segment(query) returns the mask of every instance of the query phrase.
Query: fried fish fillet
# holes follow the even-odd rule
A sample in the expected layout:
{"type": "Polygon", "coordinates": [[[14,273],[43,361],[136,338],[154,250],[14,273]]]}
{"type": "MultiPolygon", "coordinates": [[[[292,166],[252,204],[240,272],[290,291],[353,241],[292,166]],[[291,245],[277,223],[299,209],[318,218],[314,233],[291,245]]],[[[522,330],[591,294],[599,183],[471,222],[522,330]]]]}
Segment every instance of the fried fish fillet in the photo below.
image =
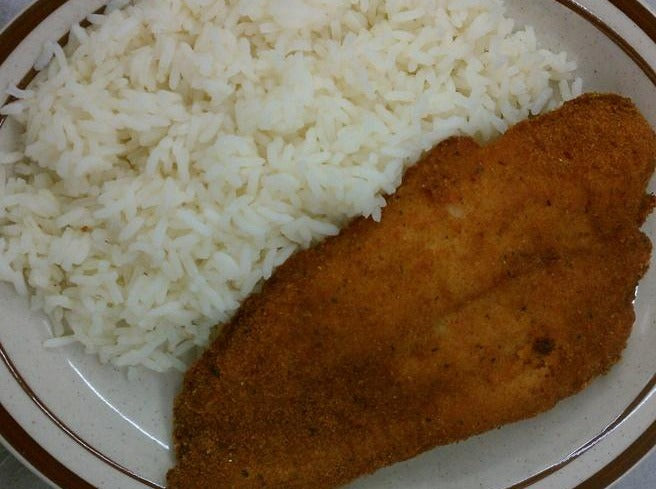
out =
{"type": "Polygon", "coordinates": [[[319,489],[337,487],[359,476],[428,450],[544,411],[609,369],[619,358],[634,320],[632,301],[635,287],[650,258],[650,241],[638,230],[653,203],[644,191],[654,168],[656,141],[652,130],[630,101],[613,95],[586,95],[554,112],[517,125],[495,142],[481,149],[472,139],[454,138],[440,144],[407,173],[398,192],[389,198],[380,223],[357,218],[340,235],[289,259],[256,295],[247,300],[236,317],[188,373],[175,404],[175,444],[178,462],[168,475],[169,489],[232,488],[319,489]]]}

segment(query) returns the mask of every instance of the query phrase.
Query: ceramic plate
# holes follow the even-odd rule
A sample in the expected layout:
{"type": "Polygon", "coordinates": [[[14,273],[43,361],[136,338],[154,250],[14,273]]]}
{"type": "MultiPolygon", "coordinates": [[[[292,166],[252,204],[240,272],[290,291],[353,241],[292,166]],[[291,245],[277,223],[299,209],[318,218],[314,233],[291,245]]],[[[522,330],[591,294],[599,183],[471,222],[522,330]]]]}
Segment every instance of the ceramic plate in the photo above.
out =
{"type": "MultiPolygon", "coordinates": [[[[47,352],[41,346],[48,333],[47,321],[42,315],[30,312],[25,301],[9,287],[0,284],[0,433],[8,447],[54,484],[65,489],[139,489],[163,487],[167,468],[172,464],[170,437],[172,400],[181,380],[179,374],[142,376],[135,382],[128,382],[124,373],[101,365],[76,346],[47,352]]],[[[652,258],[652,267],[639,286],[635,304],[637,319],[622,361],[583,392],[558,404],[557,408],[530,420],[516,423],[457,444],[436,449],[410,461],[392,466],[353,484],[352,489],[381,489],[385,488],[498,489],[542,488],[557,489],[606,487],[636,461],[656,442],[656,354],[656,258],[652,258]]],[[[638,0],[508,0],[510,15],[520,23],[532,24],[543,43],[551,49],[566,50],[577,60],[588,91],[613,91],[631,97],[654,126],[656,122],[656,14],[638,0]]],[[[26,77],[45,40],[59,40],[73,24],[102,6],[102,0],[38,0],[0,35],[0,91],[26,77]]],[[[16,129],[6,122],[0,130],[0,148],[10,148],[16,129]]],[[[644,225],[648,234],[656,243],[656,215],[644,225]]]]}

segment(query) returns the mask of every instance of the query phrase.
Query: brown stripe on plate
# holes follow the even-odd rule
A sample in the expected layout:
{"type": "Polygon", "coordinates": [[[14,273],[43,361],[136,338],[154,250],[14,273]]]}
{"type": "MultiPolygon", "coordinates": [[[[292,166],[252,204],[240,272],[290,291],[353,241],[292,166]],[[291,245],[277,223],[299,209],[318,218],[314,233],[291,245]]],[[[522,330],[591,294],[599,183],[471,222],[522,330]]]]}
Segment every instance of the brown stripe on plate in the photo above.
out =
{"type": "MultiPolygon", "coordinates": [[[[656,73],[649,63],[622,37],[611,27],[598,17],[574,0],[554,0],[568,8],[587,20],[610,39],[628,55],[638,66],[645,74],[654,85],[656,85],[656,73]]],[[[635,22],[642,22],[638,25],[656,44],[656,27],[655,18],[636,0],[608,0],[614,4],[631,4],[634,17],[629,17],[635,22]],[[640,12],[647,17],[638,16],[638,12],[640,12]],[[641,8],[642,10],[637,9],[636,6],[641,8]]]]}
{"type": "MultiPolygon", "coordinates": [[[[83,448],[100,460],[111,467],[129,477],[145,485],[154,489],[164,489],[164,487],[135,473],[106,455],[87,442],[68,426],[56,415],[52,412],[32,389],[17,369],[1,343],[0,344],[0,358],[7,367],[9,371],[19,384],[23,390],[43,413],[60,429],[83,448]]],[[[44,450],[32,438],[28,436],[30,439],[39,449],[44,450]]],[[[4,423],[0,427],[0,435],[4,436],[4,423]]],[[[2,417],[2,412],[0,412],[0,421],[5,421],[2,417]]],[[[28,461],[32,461],[28,456],[24,456],[28,461]]],[[[77,489],[78,486],[69,486],[73,489],[77,489]]],[[[63,489],[70,489],[67,485],[63,489]]]]}
{"type": "Polygon", "coordinates": [[[656,24],[653,13],[639,1],[633,0],[609,0],[613,5],[624,13],[628,17],[646,34],[656,43],[656,24]]]}
{"type": "MultiPolygon", "coordinates": [[[[41,21],[33,23],[34,25],[27,33],[21,36],[12,36],[12,39],[17,38],[16,44],[12,45],[10,42],[4,43],[4,34],[9,32],[14,28],[14,24],[19,23],[20,27],[24,27],[22,22],[22,15],[14,20],[2,33],[2,37],[0,41],[0,67],[18,45],[41,21]]],[[[19,89],[26,89],[38,73],[34,68],[31,68],[20,81],[16,84],[19,89]]],[[[49,6],[42,11],[45,15],[44,20],[68,0],[52,0],[49,2],[43,2],[49,6]]],[[[16,101],[16,97],[12,96],[6,97],[3,101],[2,96],[6,94],[0,94],[0,106],[16,101]]],[[[56,42],[63,48],[68,43],[69,35],[69,31],[56,42]]],[[[37,3],[26,10],[23,15],[31,15],[31,9],[37,7],[41,4],[37,3]]],[[[92,24],[85,18],[79,25],[86,28],[92,24]]],[[[0,114],[0,129],[2,128],[7,117],[0,114]]],[[[104,12],[105,7],[102,7],[93,14],[100,14],[104,12]]],[[[26,26],[30,22],[25,22],[26,26]]]]}
{"type": "Polygon", "coordinates": [[[0,65],[2,65],[19,44],[25,38],[40,24],[57,9],[69,0],[41,0],[36,2],[28,8],[20,15],[11,22],[0,35],[0,65]]]}
{"type": "Polygon", "coordinates": [[[574,489],[595,489],[607,487],[616,481],[643,458],[656,444],[656,421],[654,421],[645,432],[624,451],[611,462],[595,474],[590,478],[579,485],[574,489]]]}
{"type": "MultiPolygon", "coordinates": [[[[0,403],[0,435],[23,457],[43,475],[63,489],[97,489],[68,469],[42,447],[22,428],[0,403]]],[[[627,449],[575,489],[597,489],[612,484],[646,454],[656,443],[656,420],[627,449]]],[[[13,21],[0,35],[0,66],[5,61],[25,37],[68,0],[38,0],[13,21]]],[[[116,470],[154,489],[165,488],[136,474],[109,458],[83,439],[56,416],[40,399],[18,371],[0,342],[0,357],[23,390],[43,413],[66,434],[83,448],[116,470]]],[[[506,489],[524,489],[559,470],[583,454],[612,432],[656,389],[656,374],[637,397],[614,421],[595,437],[567,456],[560,462],[527,479],[506,489]]],[[[628,55],[656,87],[656,73],[646,60],[623,38],[602,20],[574,0],[554,0],[584,18],[610,39],[628,55]]],[[[639,27],[656,45],[656,17],[637,0],[609,0],[639,27]]],[[[21,81],[20,86],[27,84],[35,74],[31,70],[21,81]]],[[[65,35],[59,43],[67,39],[65,35]]]]}
{"type": "MultiPolygon", "coordinates": [[[[574,489],[596,489],[608,486],[616,480],[653,447],[656,440],[656,420],[643,434],[639,439],[611,462],[588,479],[574,489]],[[651,446],[641,452],[636,450],[644,445],[645,440],[652,440],[651,446]],[[625,453],[631,451],[626,457],[630,455],[634,458],[632,463],[627,463],[631,459],[624,460],[625,453]],[[638,443],[641,437],[643,442],[638,443]],[[618,469],[623,466],[623,470],[618,469]],[[602,479],[604,483],[600,484],[602,479]],[[588,485],[593,483],[597,485],[588,485]]],[[[562,461],[551,466],[523,481],[506,489],[525,489],[566,466],[592,448],[611,433],[638,408],[641,403],[655,391],[656,379],[655,374],[628,407],[605,428],[600,433],[565,457],[562,461]]]]}
{"type": "Polygon", "coordinates": [[[61,464],[36,442],[14,419],[0,403],[0,419],[2,422],[2,435],[5,441],[22,457],[27,460],[37,470],[46,476],[51,482],[64,489],[72,488],[81,489],[96,489],[96,488],[61,464]]]}

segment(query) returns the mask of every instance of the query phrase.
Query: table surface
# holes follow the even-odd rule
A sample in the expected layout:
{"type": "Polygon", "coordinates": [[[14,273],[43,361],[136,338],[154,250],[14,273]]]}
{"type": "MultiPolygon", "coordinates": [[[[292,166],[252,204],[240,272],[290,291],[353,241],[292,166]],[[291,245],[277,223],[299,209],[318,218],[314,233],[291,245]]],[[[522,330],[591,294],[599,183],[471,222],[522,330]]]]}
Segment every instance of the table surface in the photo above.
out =
{"type": "MultiPolygon", "coordinates": [[[[49,489],[49,486],[34,475],[0,445],[0,489],[49,489]]],[[[652,450],[651,454],[646,457],[635,467],[615,484],[612,489],[652,489],[656,487],[656,451],[652,450]]],[[[0,28],[4,27],[11,19],[33,0],[0,0],[0,28]]],[[[652,4],[656,7],[656,0],[647,0],[652,4]]]]}

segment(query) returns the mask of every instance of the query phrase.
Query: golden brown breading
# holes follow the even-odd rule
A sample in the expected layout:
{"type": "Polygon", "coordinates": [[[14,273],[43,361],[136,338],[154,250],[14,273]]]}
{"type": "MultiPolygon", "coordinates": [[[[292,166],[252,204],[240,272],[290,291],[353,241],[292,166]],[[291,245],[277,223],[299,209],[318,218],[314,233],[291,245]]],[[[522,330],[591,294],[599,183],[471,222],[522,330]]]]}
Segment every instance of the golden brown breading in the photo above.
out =
{"type": "Polygon", "coordinates": [[[552,113],[517,125],[497,141],[481,149],[471,139],[455,138],[440,144],[407,173],[399,191],[389,199],[381,223],[358,218],[338,236],[289,259],[265,285],[262,292],[248,299],[232,323],[188,373],[175,407],[175,439],[178,463],[168,476],[169,489],[231,488],[320,489],[335,487],[386,465],[415,456],[422,451],[537,414],[577,391],[618,360],[634,319],[632,304],[634,289],[648,262],[651,244],[638,228],[652,204],[644,191],[656,156],[656,141],[650,127],[628,100],[611,95],[581,97],[552,113]]]}

